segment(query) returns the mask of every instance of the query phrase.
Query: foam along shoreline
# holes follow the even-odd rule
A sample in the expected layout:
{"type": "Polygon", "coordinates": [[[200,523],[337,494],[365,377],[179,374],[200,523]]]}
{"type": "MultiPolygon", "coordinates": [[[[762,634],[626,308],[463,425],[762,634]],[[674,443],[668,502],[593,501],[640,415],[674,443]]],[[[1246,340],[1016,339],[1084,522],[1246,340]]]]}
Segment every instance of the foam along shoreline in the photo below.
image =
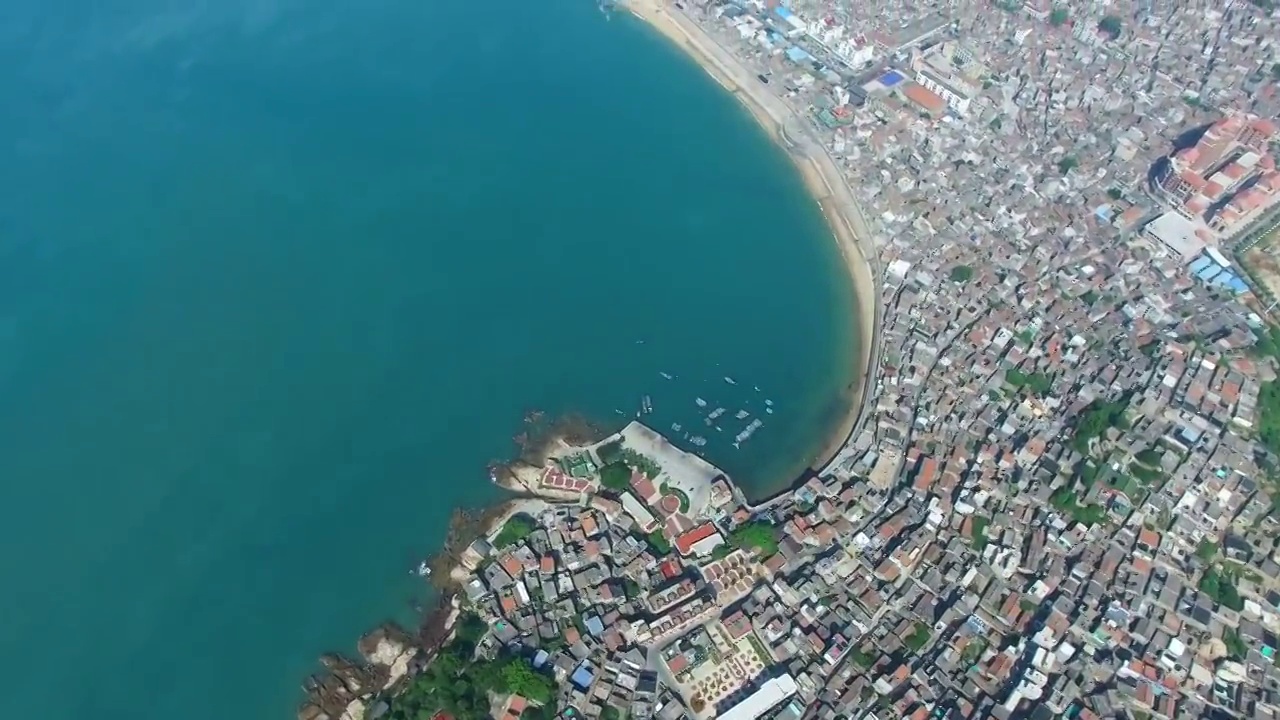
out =
{"type": "Polygon", "coordinates": [[[803,122],[789,106],[766,89],[752,73],[693,22],[666,7],[663,0],[625,0],[633,15],[657,30],[681,48],[723,87],[738,98],[762,127],[787,151],[799,169],[805,184],[823,211],[855,289],[855,330],[859,339],[859,353],[856,359],[854,391],[846,413],[832,430],[812,465],[815,470],[820,470],[831,462],[858,427],[873,376],[872,362],[878,341],[881,310],[878,294],[877,260],[872,237],[864,217],[839,169],[824,150],[815,146],[801,133],[787,134],[788,122],[794,127],[803,122]]]}

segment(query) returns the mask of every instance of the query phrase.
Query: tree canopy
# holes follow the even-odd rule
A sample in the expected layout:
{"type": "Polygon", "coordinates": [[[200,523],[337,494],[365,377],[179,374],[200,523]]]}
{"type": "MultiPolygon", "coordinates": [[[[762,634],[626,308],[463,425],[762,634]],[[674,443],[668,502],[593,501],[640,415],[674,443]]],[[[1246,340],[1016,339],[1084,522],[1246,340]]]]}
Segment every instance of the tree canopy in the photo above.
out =
{"type": "Polygon", "coordinates": [[[1110,36],[1113,40],[1119,38],[1123,25],[1120,17],[1113,15],[1107,15],[1100,20],[1098,24],[1098,29],[1110,36]]]}
{"type": "Polygon", "coordinates": [[[774,526],[767,522],[761,521],[750,521],[739,526],[730,533],[729,542],[736,547],[756,552],[763,557],[770,557],[778,551],[778,541],[777,532],[774,526]]]}
{"type": "Polygon", "coordinates": [[[417,720],[437,712],[445,712],[457,720],[486,720],[489,716],[489,693],[504,694],[518,694],[533,701],[549,705],[536,720],[545,720],[555,715],[556,686],[553,678],[534,669],[527,659],[518,655],[505,653],[494,659],[477,659],[474,655],[474,645],[464,640],[460,631],[459,636],[442,650],[425,670],[411,682],[404,692],[389,699],[391,720],[417,720]]]}

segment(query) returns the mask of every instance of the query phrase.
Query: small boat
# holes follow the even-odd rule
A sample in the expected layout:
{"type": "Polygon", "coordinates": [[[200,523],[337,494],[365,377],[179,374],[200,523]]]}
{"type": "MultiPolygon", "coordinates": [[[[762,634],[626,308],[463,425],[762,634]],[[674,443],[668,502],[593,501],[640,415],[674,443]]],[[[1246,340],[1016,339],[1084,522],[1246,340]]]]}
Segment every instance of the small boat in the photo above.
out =
{"type": "Polygon", "coordinates": [[[740,410],[735,414],[735,418],[739,420],[744,419],[749,416],[749,412],[745,410],[740,410]]]}
{"type": "Polygon", "coordinates": [[[716,407],[708,416],[707,420],[714,420],[720,417],[727,410],[722,407],[716,407]]]}
{"type": "Polygon", "coordinates": [[[414,573],[420,577],[430,577],[431,571],[426,561],[421,561],[414,573]]]}
{"type": "Polygon", "coordinates": [[[728,376],[724,377],[725,382],[732,385],[736,385],[737,384],[735,380],[728,376]]]}
{"type": "Polygon", "coordinates": [[[765,402],[766,406],[771,406],[773,405],[773,401],[769,399],[766,399],[765,402]]]}
{"type": "Polygon", "coordinates": [[[705,407],[707,404],[707,402],[701,398],[695,398],[695,403],[700,407],[705,407]]]}
{"type": "Polygon", "coordinates": [[[732,443],[732,444],[735,449],[740,449],[740,441],[736,441],[732,443]]]}
{"type": "Polygon", "coordinates": [[[642,398],[642,404],[641,409],[644,414],[648,414],[652,413],[652,404],[650,396],[646,395],[642,398]]]}
{"type": "Polygon", "coordinates": [[[773,410],[770,406],[769,408],[766,408],[766,413],[769,414],[773,414],[774,411],[773,410]]]}
{"type": "Polygon", "coordinates": [[[619,409],[615,409],[614,411],[617,415],[624,416],[625,416],[626,413],[625,413],[619,409]]]}
{"type": "Polygon", "coordinates": [[[664,378],[668,380],[670,380],[674,378],[671,374],[664,372],[663,372],[658,373],[664,378]]]}
{"type": "Polygon", "coordinates": [[[683,429],[682,428],[681,424],[677,423],[673,423],[671,427],[672,431],[675,432],[679,432],[683,429]]]}
{"type": "Polygon", "coordinates": [[[757,392],[760,392],[760,388],[758,386],[754,386],[754,390],[757,392]]]}

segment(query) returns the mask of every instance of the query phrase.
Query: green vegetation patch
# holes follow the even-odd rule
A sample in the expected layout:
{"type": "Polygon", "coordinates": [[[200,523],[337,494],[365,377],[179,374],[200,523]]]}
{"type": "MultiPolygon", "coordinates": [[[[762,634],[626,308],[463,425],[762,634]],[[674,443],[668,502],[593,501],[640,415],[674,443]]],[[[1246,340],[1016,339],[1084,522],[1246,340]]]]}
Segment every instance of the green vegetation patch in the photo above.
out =
{"type": "Polygon", "coordinates": [[[1266,448],[1274,453],[1280,454],[1280,381],[1271,381],[1263,383],[1260,389],[1258,401],[1259,424],[1258,429],[1258,437],[1266,448]]]}
{"type": "Polygon", "coordinates": [[[1051,505],[1060,512],[1070,517],[1077,522],[1089,526],[1103,522],[1106,517],[1106,510],[1097,504],[1080,504],[1079,499],[1071,489],[1064,487],[1054,492],[1050,499],[1051,505]]]}
{"type": "Polygon", "coordinates": [[[989,525],[990,521],[988,517],[977,515],[972,516],[972,534],[971,543],[976,552],[981,554],[987,544],[986,530],[989,525]]]}
{"type": "Polygon", "coordinates": [[[913,652],[917,652],[927,645],[930,640],[931,636],[930,630],[928,626],[920,622],[916,622],[912,630],[903,640],[904,644],[913,652]]]}
{"type": "Polygon", "coordinates": [[[1057,166],[1061,174],[1065,175],[1080,164],[1078,160],[1075,156],[1067,156],[1057,161],[1057,166]]]}
{"type": "Polygon", "coordinates": [[[1152,468],[1157,468],[1161,467],[1162,453],[1152,448],[1148,448],[1141,451],[1135,455],[1135,459],[1140,463],[1152,468]]]}
{"type": "Polygon", "coordinates": [[[534,532],[538,528],[535,520],[527,515],[517,514],[508,519],[494,539],[492,544],[497,548],[505,548],[516,544],[522,541],[534,532]]]}
{"type": "Polygon", "coordinates": [[[1224,631],[1222,639],[1231,657],[1237,660],[1243,660],[1248,652],[1248,646],[1243,640],[1234,628],[1227,627],[1224,631]]]}
{"type": "Polygon", "coordinates": [[[1134,464],[1130,466],[1129,470],[1137,480],[1148,486],[1156,485],[1165,478],[1161,471],[1153,469],[1141,464],[1134,464]]]}
{"type": "Polygon", "coordinates": [[[965,283],[972,279],[974,272],[972,267],[965,265],[959,265],[952,268],[949,273],[949,277],[952,282],[961,283],[965,283]]]}
{"type": "Polygon", "coordinates": [[[1223,606],[1236,611],[1243,610],[1244,602],[1237,590],[1232,579],[1229,575],[1220,572],[1218,568],[1212,566],[1204,573],[1198,585],[1199,590],[1223,606]]]}
{"type": "Polygon", "coordinates": [[[976,662],[982,655],[988,646],[986,642],[983,638],[978,638],[966,646],[961,656],[963,662],[970,665],[976,662]]]}
{"type": "Polygon", "coordinates": [[[646,536],[647,541],[657,554],[664,555],[671,553],[671,545],[659,528],[646,536]]]}
{"type": "Polygon", "coordinates": [[[1129,428],[1129,423],[1125,415],[1128,403],[1127,397],[1116,401],[1106,402],[1093,401],[1085,410],[1075,428],[1072,443],[1076,450],[1083,454],[1087,454],[1091,440],[1101,436],[1107,429],[1114,428],[1123,430],[1129,428]]]}
{"type": "Polygon", "coordinates": [[[618,439],[602,444],[596,448],[596,453],[601,461],[605,465],[621,461],[623,444],[622,439],[618,439]]]}
{"type": "Polygon", "coordinates": [[[869,669],[875,664],[876,656],[863,651],[862,647],[855,647],[850,651],[850,655],[853,662],[862,668],[869,669]]]}
{"type": "Polygon", "coordinates": [[[652,480],[656,480],[662,472],[661,466],[654,459],[628,448],[623,448],[621,452],[622,461],[643,473],[652,480]]]}
{"type": "Polygon", "coordinates": [[[1038,396],[1043,396],[1048,394],[1052,386],[1052,381],[1047,375],[1037,372],[1025,373],[1015,368],[1007,371],[1004,378],[1006,383],[1015,388],[1025,389],[1038,396]]]}
{"type": "Polygon", "coordinates": [[[1123,27],[1122,19],[1118,16],[1114,15],[1107,15],[1100,20],[1098,24],[1098,29],[1108,35],[1114,40],[1120,37],[1123,27]]]}
{"type": "Polygon", "coordinates": [[[632,471],[630,467],[622,462],[613,462],[602,467],[600,471],[601,483],[605,488],[612,490],[621,492],[629,487],[632,471]]]}
{"type": "Polygon", "coordinates": [[[776,529],[772,524],[762,521],[752,521],[743,524],[734,529],[729,536],[729,543],[735,547],[756,552],[760,556],[765,558],[770,557],[778,552],[778,534],[776,529]]]}
{"type": "Polygon", "coordinates": [[[1211,561],[1217,556],[1219,548],[1218,544],[1206,538],[1200,541],[1195,552],[1196,556],[1202,560],[1207,562],[1211,561]]]}
{"type": "Polygon", "coordinates": [[[556,684],[551,676],[534,670],[527,659],[513,654],[503,654],[491,661],[474,658],[474,632],[465,640],[460,632],[437,656],[423,672],[412,680],[402,693],[386,699],[390,707],[387,717],[393,720],[415,720],[428,717],[437,712],[444,712],[459,720],[483,720],[489,717],[489,694],[518,694],[539,703],[554,703],[556,684]]]}
{"type": "Polygon", "coordinates": [[[774,663],[774,658],[764,645],[754,633],[750,632],[747,636],[749,642],[759,658],[762,664],[767,667],[774,663]]]}

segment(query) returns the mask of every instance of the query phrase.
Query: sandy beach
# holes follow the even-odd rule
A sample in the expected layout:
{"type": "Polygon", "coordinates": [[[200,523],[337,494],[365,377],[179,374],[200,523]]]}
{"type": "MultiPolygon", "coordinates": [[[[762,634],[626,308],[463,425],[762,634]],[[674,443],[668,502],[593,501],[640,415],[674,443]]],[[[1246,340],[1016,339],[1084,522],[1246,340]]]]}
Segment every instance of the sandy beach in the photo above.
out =
{"type": "Polygon", "coordinates": [[[820,470],[833,459],[857,426],[875,374],[874,363],[882,311],[878,295],[878,262],[868,225],[842,173],[825,151],[808,138],[807,132],[787,130],[802,127],[803,121],[787,104],[773,94],[741,63],[679,11],[668,8],[664,0],[625,0],[632,13],[681,47],[727,90],[736,96],[775,140],[787,150],[799,169],[807,187],[823,211],[856,291],[855,317],[859,342],[854,391],[844,417],[831,431],[812,467],[820,470]]]}

